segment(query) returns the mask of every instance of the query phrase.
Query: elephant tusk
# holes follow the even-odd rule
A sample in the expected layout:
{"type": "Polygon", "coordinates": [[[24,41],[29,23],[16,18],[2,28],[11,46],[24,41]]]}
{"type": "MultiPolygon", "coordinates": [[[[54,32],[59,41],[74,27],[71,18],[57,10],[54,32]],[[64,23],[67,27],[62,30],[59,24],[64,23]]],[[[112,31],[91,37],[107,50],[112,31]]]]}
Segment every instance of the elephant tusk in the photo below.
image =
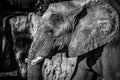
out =
{"type": "Polygon", "coordinates": [[[25,63],[28,63],[28,58],[25,58],[25,63]]]}
{"type": "Polygon", "coordinates": [[[43,57],[37,57],[31,61],[31,65],[35,65],[41,61],[42,59],[43,61],[43,57]]]}

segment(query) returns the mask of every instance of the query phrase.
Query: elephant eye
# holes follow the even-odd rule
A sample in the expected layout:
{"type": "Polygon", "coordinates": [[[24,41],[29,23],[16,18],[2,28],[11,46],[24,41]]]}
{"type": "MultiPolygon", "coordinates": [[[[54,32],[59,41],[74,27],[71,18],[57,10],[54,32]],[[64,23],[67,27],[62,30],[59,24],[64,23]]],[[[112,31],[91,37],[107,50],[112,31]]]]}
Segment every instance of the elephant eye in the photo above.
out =
{"type": "Polygon", "coordinates": [[[52,36],[54,33],[54,29],[49,26],[44,27],[46,28],[45,31],[46,34],[50,36],[52,36]]]}
{"type": "Polygon", "coordinates": [[[58,25],[63,23],[64,21],[63,15],[61,14],[56,13],[55,15],[55,13],[51,15],[50,20],[50,24],[51,24],[55,27],[59,26],[58,25]]]}

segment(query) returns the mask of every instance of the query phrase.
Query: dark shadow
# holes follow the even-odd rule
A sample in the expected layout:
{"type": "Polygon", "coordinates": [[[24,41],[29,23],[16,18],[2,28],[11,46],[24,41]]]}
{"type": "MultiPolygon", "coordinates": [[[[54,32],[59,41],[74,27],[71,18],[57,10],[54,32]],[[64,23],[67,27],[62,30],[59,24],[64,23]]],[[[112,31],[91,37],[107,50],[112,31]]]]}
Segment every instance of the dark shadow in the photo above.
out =
{"type": "MultiPolygon", "coordinates": [[[[76,74],[78,70],[78,67],[80,66],[78,66],[81,61],[85,58],[87,58],[87,65],[90,69],[88,70],[95,73],[94,77],[93,75],[94,80],[96,80],[98,75],[100,75],[96,73],[92,68],[93,65],[96,64],[96,60],[97,61],[100,56],[101,58],[101,55],[103,51],[103,49],[105,45],[104,45],[100,47],[98,47],[98,48],[91,51],[85,54],[78,56],[77,62],[76,65],[75,70],[70,80],[72,80],[76,74]]],[[[86,70],[87,70],[87,69],[86,68],[86,70]]]]}
{"type": "Polygon", "coordinates": [[[76,28],[78,24],[80,19],[81,19],[87,15],[87,8],[85,8],[87,7],[83,8],[81,12],[78,13],[80,14],[77,14],[74,18],[74,24],[73,22],[74,26],[74,30],[73,28],[74,31],[75,29],[76,28]]]}
{"type": "Polygon", "coordinates": [[[0,77],[0,80],[19,80],[17,76],[6,76],[4,77],[0,77]]]}

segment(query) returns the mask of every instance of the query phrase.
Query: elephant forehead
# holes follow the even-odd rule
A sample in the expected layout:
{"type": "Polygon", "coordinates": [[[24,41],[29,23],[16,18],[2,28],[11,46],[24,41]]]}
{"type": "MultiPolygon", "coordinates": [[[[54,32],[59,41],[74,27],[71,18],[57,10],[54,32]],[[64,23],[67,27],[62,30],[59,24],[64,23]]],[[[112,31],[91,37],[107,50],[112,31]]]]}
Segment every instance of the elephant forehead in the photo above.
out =
{"type": "Polygon", "coordinates": [[[109,5],[106,3],[107,4],[102,4],[98,2],[98,3],[95,4],[91,3],[88,5],[87,10],[87,14],[84,18],[80,19],[75,31],[73,34],[73,36],[71,42],[69,46],[70,53],[68,54],[71,56],[79,55],[83,54],[100,46],[105,44],[106,43],[111,41],[115,36],[118,32],[119,27],[118,16],[117,12],[109,5]],[[77,53],[78,50],[78,55],[77,53]]]}
{"type": "MultiPolygon", "coordinates": [[[[51,4],[47,10],[42,17],[41,20],[42,25],[48,25],[53,28],[55,32],[54,36],[58,36],[60,34],[69,27],[67,26],[70,25],[70,21],[69,17],[70,17],[73,15],[77,14],[81,9],[80,10],[81,6],[80,4],[79,7],[77,3],[77,5],[75,5],[75,1],[64,1],[66,2],[54,3],[56,4],[51,4]],[[71,16],[69,16],[70,14],[71,16]]],[[[82,2],[77,1],[76,4],[77,2],[82,3],[82,2]]]]}
{"type": "Polygon", "coordinates": [[[51,9],[52,11],[64,14],[67,14],[76,9],[78,8],[70,1],[66,1],[64,2],[57,3],[55,4],[51,4],[48,9],[51,9]]]}
{"type": "MultiPolygon", "coordinates": [[[[42,19],[43,19],[48,22],[49,22],[49,19],[52,14],[57,13],[64,15],[62,16],[67,16],[71,14],[74,15],[77,14],[84,5],[89,3],[90,2],[92,1],[90,0],[83,0],[85,1],[81,0],[74,0],[72,1],[67,1],[56,3],[50,4],[48,8],[42,17],[42,19]],[[73,13],[74,13],[75,14],[73,14],[73,13]]],[[[93,1],[94,1],[95,0],[93,0],[93,1]]]]}
{"type": "Polygon", "coordinates": [[[95,2],[95,0],[72,0],[70,1],[66,1],[53,4],[50,5],[49,8],[56,12],[59,12],[64,14],[67,15],[79,8],[83,8],[82,7],[90,2],[95,2]]]}

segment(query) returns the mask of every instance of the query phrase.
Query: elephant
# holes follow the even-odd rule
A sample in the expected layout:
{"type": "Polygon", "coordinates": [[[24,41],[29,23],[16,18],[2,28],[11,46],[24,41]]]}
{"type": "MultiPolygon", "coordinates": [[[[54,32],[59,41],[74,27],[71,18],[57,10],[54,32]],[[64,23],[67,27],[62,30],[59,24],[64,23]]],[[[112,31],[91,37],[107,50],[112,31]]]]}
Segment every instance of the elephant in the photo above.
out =
{"type": "MultiPolygon", "coordinates": [[[[49,7],[46,11],[40,18],[36,17],[35,21],[36,23],[32,26],[36,26],[37,30],[35,31],[33,41],[29,50],[28,59],[27,76],[28,80],[38,80],[43,78],[47,80],[60,80],[58,79],[60,78],[51,79],[55,73],[51,74],[46,72],[45,73],[43,68],[46,62],[50,63],[52,62],[48,60],[54,60],[52,55],[58,55],[63,53],[67,55],[65,55],[65,60],[68,60],[68,63],[70,58],[73,58],[74,62],[73,61],[74,67],[70,70],[75,70],[70,73],[69,69],[65,68],[71,76],[68,77],[70,78],[65,78],[66,76],[62,75],[65,77],[59,79],[61,80],[113,80],[118,80],[120,79],[119,52],[119,16],[117,11],[109,4],[102,0],[89,0],[83,1],[77,0],[75,1],[68,1],[52,4],[51,3],[49,7]],[[47,79],[47,78],[43,76],[42,78],[42,74],[44,75],[48,75],[52,76],[47,79]]],[[[48,68],[51,66],[47,66],[48,68]]],[[[51,67],[50,69],[47,70],[51,70],[51,67]]],[[[57,71],[56,74],[57,76],[57,71]]]]}

